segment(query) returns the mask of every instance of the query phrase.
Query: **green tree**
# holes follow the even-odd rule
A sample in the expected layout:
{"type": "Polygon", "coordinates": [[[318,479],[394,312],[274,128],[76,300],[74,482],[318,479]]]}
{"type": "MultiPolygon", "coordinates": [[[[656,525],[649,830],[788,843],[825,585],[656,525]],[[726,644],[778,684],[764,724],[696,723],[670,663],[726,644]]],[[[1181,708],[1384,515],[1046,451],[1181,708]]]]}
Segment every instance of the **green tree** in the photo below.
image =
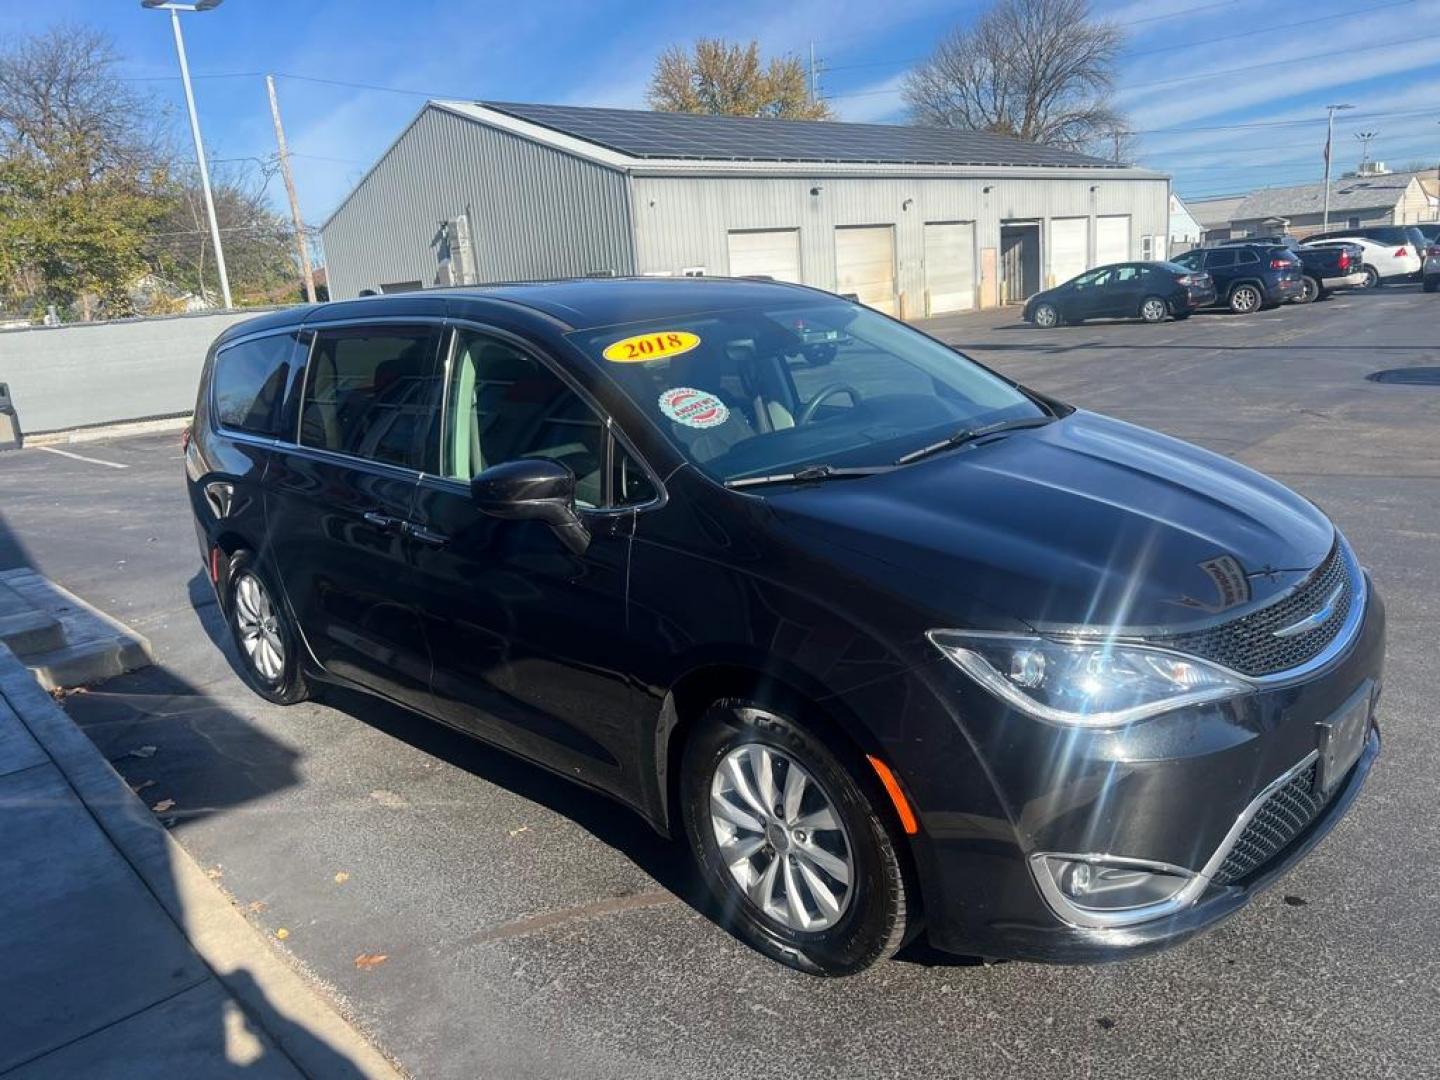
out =
{"type": "Polygon", "coordinates": [[[154,196],[162,174],[160,142],[148,120],[155,113],[114,71],[117,58],[107,37],[84,27],[62,25],[18,43],[0,55],[0,204],[8,211],[0,217],[0,294],[26,314],[47,303],[79,308],[80,316],[130,314],[128,285],[144,268],[143,248],[146,234],[163,209],[154,196]]]}
{"type": "Polygon", "coordinates": [[[762,65],[756,40],[744,46],[715,38],[700,38],[690,50],[678,45],[670,47],[658,58],[646,98],[652,108],[661,111],[795,119],[829,119],[832,114],[825,102],[809,100],[807,73],[799,59],[792,56],[774,58],[762,65]]]}

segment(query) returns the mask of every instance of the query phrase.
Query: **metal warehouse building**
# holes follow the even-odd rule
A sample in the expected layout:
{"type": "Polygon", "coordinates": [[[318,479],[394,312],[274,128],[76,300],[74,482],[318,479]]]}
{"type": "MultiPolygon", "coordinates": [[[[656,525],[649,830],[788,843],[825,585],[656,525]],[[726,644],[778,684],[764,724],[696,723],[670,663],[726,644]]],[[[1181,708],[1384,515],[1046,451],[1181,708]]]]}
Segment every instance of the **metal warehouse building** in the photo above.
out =
{"type": "Polygon", "coordinates": [[[881,310],[909,318],[1015,301],[1094,265],[1140,258],[1164,258],[1168,224],[1168,177],[1088,156],[981,133],[931,128],[762,119],[523,104],[430,101],[322,227],[331,292],[335,298],[440,285],[587,275],[764,275],[850,294],[881,310]]]}

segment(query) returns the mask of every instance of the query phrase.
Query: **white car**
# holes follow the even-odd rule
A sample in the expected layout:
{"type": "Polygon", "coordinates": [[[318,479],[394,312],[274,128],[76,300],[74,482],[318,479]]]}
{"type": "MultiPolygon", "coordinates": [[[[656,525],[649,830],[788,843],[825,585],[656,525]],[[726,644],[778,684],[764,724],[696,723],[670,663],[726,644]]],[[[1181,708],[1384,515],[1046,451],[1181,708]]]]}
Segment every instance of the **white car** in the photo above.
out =
{"type": "Polygon", "coordinates": [[[1366,276],[1365,287],[1373,287],[1380,284],[1416,280],[1420,275],[1423,262],[1423,236],[1404,226],[1372,226],[1344,232],[1333,231],[1306,240],[1304,245],[1314,247],[1328,247],[1343,243],[1359,244],[1364,250],[1363,265],[1366,276]]]}

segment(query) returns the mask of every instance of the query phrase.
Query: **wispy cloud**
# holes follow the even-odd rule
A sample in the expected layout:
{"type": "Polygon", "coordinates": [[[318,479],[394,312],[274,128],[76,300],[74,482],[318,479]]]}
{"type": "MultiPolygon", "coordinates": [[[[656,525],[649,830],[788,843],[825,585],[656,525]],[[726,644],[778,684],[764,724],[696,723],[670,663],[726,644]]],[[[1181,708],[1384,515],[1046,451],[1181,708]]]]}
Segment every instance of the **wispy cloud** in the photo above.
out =
{"type": "Polygon", "coordinates": [[[852,122],[877,122],[898,119],[903,113],[906,106],[901,94],[907,72],[902,72],[885,80],[863,87],[835,99],[833,103],[841,120],[852,122]]]}

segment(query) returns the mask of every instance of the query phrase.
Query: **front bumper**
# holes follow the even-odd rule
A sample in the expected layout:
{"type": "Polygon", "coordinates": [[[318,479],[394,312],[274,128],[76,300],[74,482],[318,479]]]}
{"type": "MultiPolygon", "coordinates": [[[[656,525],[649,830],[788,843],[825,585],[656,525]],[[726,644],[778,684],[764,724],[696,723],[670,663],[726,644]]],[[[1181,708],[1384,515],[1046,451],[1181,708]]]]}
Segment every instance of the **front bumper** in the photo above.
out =
{"type": "Polygon", "coordinates": [[[1233,914],[1321,840],[1345,812],[1363,785],[1379,749],[1379,731],[1371,727],[1361,757],[1312,821],[1265,864],[1223,886],[1207,878],[1186,907],[1125,928],[1092,928],[1066,921],[1046,900],[1031,869],[1031,856],[1041,852],[1093,853],[1163,864],[1202,874],[1257,796],[1317,749],[1317,728],[1368,681],[1381,682],[1385,629],[1384,607],[1372,586],[1358,627],[1343,653],[1302,681],[1267,686],[1241,699],[1183,709],[1110,732],[1043,725],[1006,709],[946,660],[911,673],[926,689],[911,685],[900,700],[890,688],[887,704],[893,716],[896,700],[904,701],[901,720],[883,749],[909,793],[920,820],[920,834],[912,839],[931,941],[938,948],[963,954],[1064,963],[1110,961],[1176,944],[1233,914]]]}

